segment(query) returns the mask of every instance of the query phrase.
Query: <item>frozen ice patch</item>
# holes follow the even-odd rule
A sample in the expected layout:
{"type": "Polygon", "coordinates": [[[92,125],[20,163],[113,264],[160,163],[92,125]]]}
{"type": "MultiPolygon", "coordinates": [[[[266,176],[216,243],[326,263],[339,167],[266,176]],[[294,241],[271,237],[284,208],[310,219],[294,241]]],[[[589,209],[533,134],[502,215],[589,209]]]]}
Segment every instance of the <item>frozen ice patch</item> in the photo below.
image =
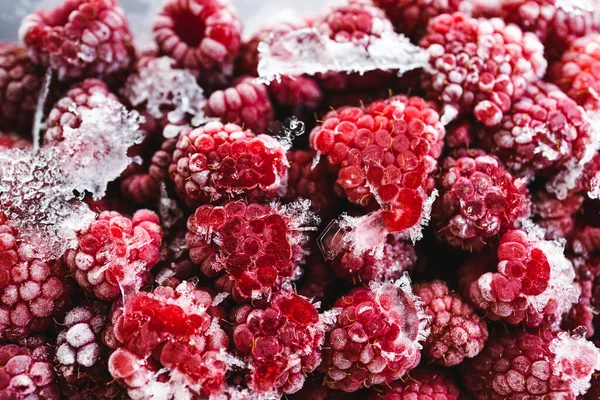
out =
{"type": "Polygon", "coordinates": [[[556,0],[555,5],[558,9],[565,11],[566,13],[578,15],[587,12],[594,12],[595,8],[596,0],[556,0]]]}
{"type": "Polygon", "coordinates": [[[553,374],[569,384],[571,391],[577,396],[585,394],[590,386],[590,381],[594,372],[600,369],[600,352],[593,343],[585,339],[585,336],[576,334],[571,336],[566,332],[562,332],[549,344],[549,350],[553,355],[552,364],[553,374]]]}

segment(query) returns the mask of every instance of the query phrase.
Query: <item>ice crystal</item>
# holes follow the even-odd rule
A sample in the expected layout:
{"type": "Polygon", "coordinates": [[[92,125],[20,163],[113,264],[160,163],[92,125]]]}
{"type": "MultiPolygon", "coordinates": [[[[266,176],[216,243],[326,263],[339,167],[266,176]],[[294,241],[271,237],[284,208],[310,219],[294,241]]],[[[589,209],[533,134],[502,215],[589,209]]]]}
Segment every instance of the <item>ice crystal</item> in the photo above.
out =
{"type": "Polygon", "coordinates": [[[555,5],[557,8],[562,10],[570,14],[578,15],[582,14],[586,12],[594,12],[596,0],[556,0],[555,5]]]}
{"type": "Polygon", "coordinates": [[[44,110],[49,93],[50,89],[50,86],[52,82],[53,72],[52,68],[48,68],[46,71],[45,76],[43,83],[42,88],[38,96],[38,99],[34,116],[32,136],[33,136],[33,150],[36,151],[39,149],[40,142],[40,138],[42,127],[44,114],[44,110]]]}
{"type": "Polygon", "coordinates": [[[585,339],[585,336],[578,334],[570,335],[566,332],[561,332],[549,345],[550,352],[554,355],[552,363],[553,374],[569,384],[572,393],[576,396],[582,395],[586,393],[590,386],[590,381],[594,372],[600,369],[600,352],[593,343],[585,339]]]}
{"type": "Polygon", "coordinates": [[[294,139],[304,134],[305,132],[305,126],[304,122],[299,120],[296,116],[291,116],[282,121],[275,121],[268,127],[268,131],[271,136],[278,138],[283,147],[287,150],[291,149],[294,139]]]}

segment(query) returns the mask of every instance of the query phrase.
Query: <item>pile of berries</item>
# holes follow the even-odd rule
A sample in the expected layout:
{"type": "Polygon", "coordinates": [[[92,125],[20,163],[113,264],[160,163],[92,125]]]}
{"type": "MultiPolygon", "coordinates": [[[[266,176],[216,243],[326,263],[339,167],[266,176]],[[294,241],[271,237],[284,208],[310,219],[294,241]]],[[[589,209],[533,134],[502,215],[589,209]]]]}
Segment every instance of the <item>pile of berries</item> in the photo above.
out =
{"type": "Polygon", "coordinates": [[[443,400],[474,399],[597,399],[600,384],[600,164],[600,2],[587,0],[448,0],[341,0],[313,16],[260,16],[267,24],[248,33],[230,0],[164,0],[152,24],[153,43],[138,44],[118,0],[61,0],[54,9],[37,11],[22,19],[19,43],[0,42],[0,399],[199,399],[222,400],[331,399],[443,400]],[[103,135],[94,141],[94,121],[133,120],[117,132],[132,130],[137,140],[118,148],[123,157],[100,158],[118,147],[103,135]],[[337,60],[326,70],[264,71],[268,67],[293,64],[274,55],[300,54],[321,68],[325,59],[337,60]],[[402,45],[407,48],[406,68],[380,69],[402,45]],[[115,176],[106,186],[99,176],[115,176]],[[56,238],[45,237],[49,223],[56,238]],[[16,179],[27,187],[14,191],[16,179]],[[347,55],[349,67],[338,63],[347,55]]]}

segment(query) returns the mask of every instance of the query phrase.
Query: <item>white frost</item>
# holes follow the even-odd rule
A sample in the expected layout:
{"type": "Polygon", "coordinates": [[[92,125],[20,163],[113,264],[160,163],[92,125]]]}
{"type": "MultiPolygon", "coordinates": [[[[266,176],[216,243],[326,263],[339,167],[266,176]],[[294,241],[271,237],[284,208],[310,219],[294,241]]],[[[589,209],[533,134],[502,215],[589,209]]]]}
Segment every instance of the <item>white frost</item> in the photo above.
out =
{"type": "Polygon", "coordinates": [[[562,332],[549,344],[549,350],[553,355],[552,364],[553,374],[568,383],[572,392],[577,396],[585,394],[590,386],[590,381],[594,372],[600,369],[600,350],[591,342],[587,340],[581,335],[570,335],[566,332],[562,332]]]}
{"type": "Polygon", "coordinates": [[[558,8],[566,12],[566,13],[578,15],[587,12],[591,12],[595,11],[596,7],[595,8],[596,0],[556,0],[555,5],[558,8]]]}

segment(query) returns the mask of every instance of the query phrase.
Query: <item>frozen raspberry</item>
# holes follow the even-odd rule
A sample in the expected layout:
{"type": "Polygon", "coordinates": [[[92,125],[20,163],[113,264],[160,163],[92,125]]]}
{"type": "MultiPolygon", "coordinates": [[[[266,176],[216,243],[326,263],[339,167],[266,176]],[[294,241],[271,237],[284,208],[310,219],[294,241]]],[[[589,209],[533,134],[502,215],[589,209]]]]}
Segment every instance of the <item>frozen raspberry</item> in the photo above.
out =
{"type": "Polygon", "coordinates": [[[493,238],[514,226],[519,219],[528,215],[529,198],[524,180],[514,178],[503,167],[497,159],[479,150],[459,151],[456,156],[450,155],[444,160],[442,174],[439,181],[440,199],[434,203],[432,218],[439,226],[437,235],[453,246],[471,250],[481,250],[493,238]]]}
{"type": "Polygon", "coordinates": [[[586,116],[584,110],[553,84],[540,81],[528,86],[523,97],[514,103],[509,111],[505,113],[500,124],[492,129],[480,129],[479,134],[482,147],[499,157],[511,172],[520,176],[532,175],[558,169],[571,160],[582,160],[586,148],[592,143],[593,128],[586,116]]]}
{"type": "Polygon", "coordinates": [[[424,328],[426,321],[426,316],[410,290],[410,282],[406,279],[397,284],[387,283],[374,284],[371,288],[356,288],[337,302],[335,306],[340,311],[333,328],[327,336],[323,351],[323,362],[320,368],[325,374],[325,384],[334,389],[340,389],[350,393],[365,387],[388,384],[401,378],[419,363],[421,355],[419,342],[425,339],[426,335],[424,328]]]}
{"type": "Polygon", "coordinates": [[[383,9],[394,25],[397,31],[406,35],[414,39],[418,39],[425,33],[428,22],[433,18],[443,14],[452,13],[458,11],[468,11],[467,6],[469,2],[464,0],[374,0],[375,4],[383,9]]]}
{"type": "Polygon", "coordinates": [[[543,52],[544,48],[535,35],[528,32],[524,33],[515,25],[506,25],[502,20],[495,18],[489,20],[471,18],[461,13],[440,15],[430,21],[427,34],[419,44],[430,53],[430,68],[424,71],[422,84],[431,96],[440,99],[444,105],[453,107],[462,114],[473,112],[476,118],[486,126],[493,126],[500,123],[504,113],[509,111],[512,103],[522,97],[529,83],[536,81],[544,75],[547,65],[543,52]]]}
{"type": "Polygon", "coordinates": [[[321,362],[321,348],[324,342],[325,326],[320,322],[318,312],[314,305],[300,296],[290,291],[280,291],[274,295],[269,306],[263,309],[244,304],[235,311],[233,319],[235,325],[233,336],[236,349],[245,359],[251,371],[248,377],[248,386],[256,393],[275,391],[287,394],[295,393],[303,387],[307,373],[314,371],[321,362]]]}
{"type": "Polygon", "coordinates": [[[272,106],[268,96],[267,89],[265,85],[254,82],[254,78],[247,76],[236,79],[234,85],[224,90],[220,90],[213,92],[209,98],[205,109],[207,116],[214,117],[219,117],[223,123],[234,123],[257,133],[266,133],[267,127],[274,121],[274,114],[272,106]]]}
{"type": "Polygon", "coordinates": [[[507,22],[517,24],[525,31],[532,32],[545,44],[549,59],[559,57],[562,52],[570,47],[575,40],[597,30],[600,26],[600,14],[592,1],[532,0],[502,0],[500,14],[507,22]]]}
{"type": "Polygon", "coordinates": [[[19,33],[27,48],[32,59],[38,64],[55,69],[58,79],[62,81],[93,77],[106,77],[129,68],[133,60],[134,52],[131,33],[123,11],[117,5],[116,0],[64,0],[58,7],[50,11],[41,10],[27,16],[22,22],[19,33]]]}
{"type": "Polygon", "coordinates": [[[532,201],[532,207],[533,221],[546,230],[546,239],[556,239],[563,238],[568,239],[571,237],[575,227],[575,215],[580,209],[584,199],[583,196],[573,193],[563,200],[559,200],[553,195],[543,190],[538,190],[534,195],[532,201]]]}
{"type": "Polygon", "coordinates": [[[453,124],[447,130],[447,134],[445,138],[446,147],[451,149],[466,148],[472,148],[475,143],[477,137],[476,126],[473,122],[467,119],[468,120],[461,120],[453,124]]]}
{"type": "Polygon", "coordinates": [[[24,139],[12,134],[6,134],[0,133],[0,152],[5,151],[12,149],[19,149],[24,150],[28,148],[32,145],[30,141],[24,139]]]}
{"type": "Polygon", "coordinates": [[[118,98],[110,92],[107,86],[103,81],[93,78],[89,78],[72,86],[65,96],[56,102],[48,115],[46,123],[47,129],[44,138],[45,143],[50,144],[55,144],[63,140],[63,127],[78,128],[82,122],[80,115],[83,110],[89,110],[93,109],[108,99],[119,102],[118,98]]]}
{"type": "Polygon", "coordinates": [[[510,324],[523,324],[527,326],[537,326],[545,321],[553,323],[577,301],[578,292],[573,283],[575,273],[572,265],[563,255],[564,243],[543,240],[543,232],[533,232],[527,233],[520,229],[507,231],[502,237],[497,252],[497,261],[492,258],[468,262],[462,268],[460,286],[465,297],[476,307],[486,312],[486,318],[493,320],[501,320],[510,324]]]}
{"type": "Polygon", "coordinates": [[[390,232],[397,232],[409,229],[419,223],[424,202],[429,190],[434,186],[430,174],[437,169],[437,160],[442,150],[445,130],[439,119],[439,114],[422,99],[417,97],[396,96],[386,100],[378,100],[365,108],[345,107],[332,111],[325,116],[322,123],[311,132],[310,139],[311,147],[320,154],[326,155],[330,164],[338,168],[336,188],[339,194],[344,194],[353,203],[367,206],[375,200],[386,209],[384,213],[384,222],[390,232]]]}
{"type": "Polygon", "coordinates": [[[0,131],[16,131],[22,133],[30,133],[34,113],[43,79],[43,75],[28,58],[26,49],[7,42],[0,42],[0,131]]]}
{"type": "Polygon", "coordinates": [[[425,310],[431,318],[430,334],[424,344],[423,353],[432,362],[448,367],[460,364],[466,358],[472,358],[481,352],[488,337],[487,325],[484,319],[480,318],[470,306],[457,294],[449,291],[447,284],[439,280],[428,283],[414,285],[414,293],[423,301],[425,310]]]}
{"type": "Polygon", "coordinates": [[[57,400],[61,398],[59,389],[56,383],[56,375],[52,363],[51,350],[49,346],[42,346],[32,349],[12,344],[0,346],[0,393],[3,398],[20,400],[31,399],[57,400]]]}
{"type": "Polygon", "coordinates": [[[102,212],[90,226],[88,230],[80,234],[78,248],[68,250],[64,257],[74,277],[81,287],[92,293],[101,300],[114,300],[121,296],[123,290],[139,290],[148,279],[148,271],[159,261],[162,232],[158,217],[154,212],[147,210],[138,210],[131,219],[113,211],[102,212]]]}
{"type": "Polygon", "coordinates": [[[200,128],[185,130],[180,134],[170,167],[169,173],[175,184],[178,195],[191,208],[207,202],[217,201],[222,198],[242,197],[252,200],[271,199],[284,193],[287,183],[287,164],[286,153],[283,145],[271,137],[263,134],[257,135],[234,124],[223,124],[219,122],[211,122],[200,128]]]}
{"type": "Polygon", "coordinates": [[[187,243],[190,249],[190,257],[193,262],[200,265],[202,272],[209,277],[216,277],[215,285],[220,290],[231,292],[236,301],[241,301],[260,298],[267,298],[294,275],[296,268],[304,253],[302,247],[307,239],[302,230],[308,229],[304,225],[313,223],[307,203],[294,203],[287,206],[275,207],[270,205],[252,204],[248,205],[240,201],[233,201],[222,207],[207,205],[199,207],[188,221],[187,243]]]}
{"type": "Polygon", "coordinates": [[[269,83],[268,89],[275,103],[280,106],[285,107],[289,107],[295,111],[303,109],[310,111],[316,110],[322,102],[323,94],[319,85],[313,78],[305,76],[289,77],[291,76],[282,76],[280,81],[275,80],[269,83]]]}
{"type": "Polygon", "coordinates": [[[473,359],[465,361],[461,375],[466,389],[477,399],[550,398],[575,400],[578,395],[585,393],[590,384],[590,380],[594,371],[600,368],[600,357],[598,349],[592,343],[577,335],[571,336],[565,332],[557,331],[553,332],[543,327],[530,333],[519,328],[514,328],[508,331],[500,330],[492,334],[482,353],[473,359]]]}
{"type": "Polygon", "coordinates": [[[194,73],[199,79],[202,84],[222,86],[233,73],[233,62],[240,49],[242,24],[232,6],[228,0],[194,0],[183,2],[176,0],[167,0],[154,22],[154,38],[158,45],[160,54],[169,56],[177,61],[178,65],[194,73]]]}
{"type": "Polygon", "coordinates": [[[113,314],[113,343],[119,348],[109,357],[108,366],[111,375],[127,388],[129,396],[135,400],[147,399],[153,397],[158,389],[164,394],[164,398],[195,398],[199,396],[203,398],[218,394],[222,391],[228,367],[222,352],[227,348],[228,338],[219,325],[219,319],[212,316],[218,314],[213,305],[213,297],[206,291],[196,288],[190,283],[184,282],[175,288],[167,287],[157,287],[152,293],[138,292],[127,298],[123,308],[117,308],[113,314]]]}
{"type": "Polygon", "coordinates": [[[457,400],[462,397],[457,384],[453,377],[446,370],[420,367],[410,373],[410,377],[406,379],[396,381],[387,386],[370,389],[369,400],[424,400],[428,399],[443,400],[457,400]]]}
{"type": "MultiPolygon", "coordinates": [[[[302,389],[293,395],[287,396],[289,400],[364,400],[364,391],[349,393],[339,390],[332,389],[325,385],[323,385],[322,378],[318,376],[314,376],[311,381],[307,379],[307,381],[302,389]]],[[[309,379],[312,377],[309,374],[309,379]]]]}

